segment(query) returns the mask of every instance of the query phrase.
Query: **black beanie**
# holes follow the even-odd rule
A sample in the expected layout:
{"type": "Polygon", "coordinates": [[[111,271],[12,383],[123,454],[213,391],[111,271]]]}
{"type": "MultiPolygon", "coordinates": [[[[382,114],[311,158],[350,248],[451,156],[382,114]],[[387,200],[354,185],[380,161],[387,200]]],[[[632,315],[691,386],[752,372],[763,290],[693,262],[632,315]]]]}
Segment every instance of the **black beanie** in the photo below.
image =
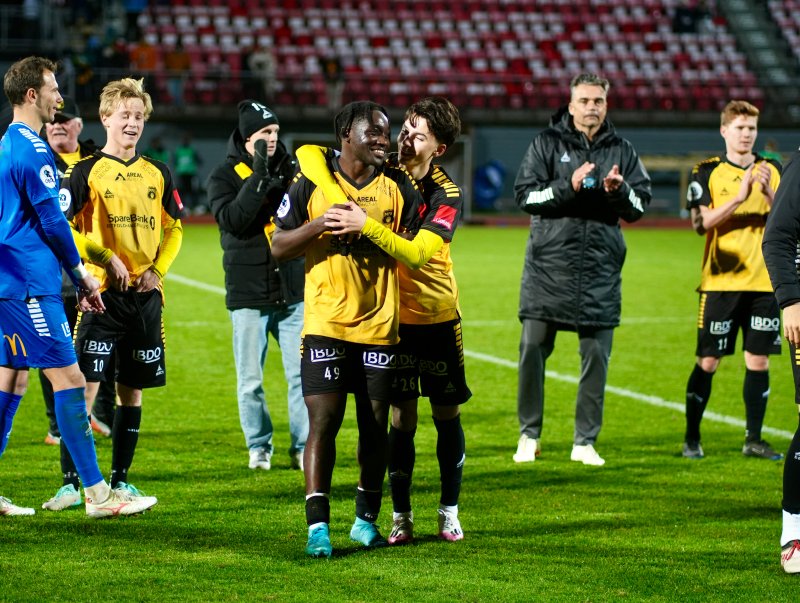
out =
{"type": "Polygon", "coordinates": [[[246,141],[254,133],[269,125],[279,123],[278,118],[272,110],[263,104],[256,101],[248,99],[240,102],[238,105],[239,117],[238,128],[242,138],[246,141]]]}

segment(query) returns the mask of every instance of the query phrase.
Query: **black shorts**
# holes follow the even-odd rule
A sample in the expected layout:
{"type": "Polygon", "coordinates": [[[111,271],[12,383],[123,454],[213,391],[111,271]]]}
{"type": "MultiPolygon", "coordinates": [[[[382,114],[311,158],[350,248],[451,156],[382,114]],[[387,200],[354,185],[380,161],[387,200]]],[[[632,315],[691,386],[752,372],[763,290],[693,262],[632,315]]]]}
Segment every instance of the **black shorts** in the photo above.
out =
{"type": "Polygon", "coordinates": [[[366,395],[372,400],[388,403],[392,401],[393,383],[395,372],[395,346],[359,344],[317,335],[308,335],[303,338],[301,346],[301,381],[304,396],[331,393],[350,393],[366,395]]]}
{"type": "Polygon", "coordinates": [[[701,357],[719,357],[734,354],[738,329],[743,333],[743,350],[758,355],[773,355],[781,353],[781,337],[780,310],[772,293],[754,292],[701,292],[698,322],[696,356],[701,357]]]}
{"type": "Polygon", "coordinates": [[[80,368],[88,382],[104,381],[107,367],[112,358],[112,354],[116,354],[117,370],[117,382],[134,389],[142,389],[164,386],[166,382],[164,339],[161,293],[157,290],[141,294],[129,289],[126,293],[106,291],[101,295],[107,310],[102,314],[83,313],[79,316],[75,334],[75,347],[80,368]]]}
{"type": "Polygon", "coordinates": [[[401,324],[399,331],[401,340],[398,349],[398,355],[396,385],[396,400],[401,401],[417,397],[420,394],[429,398],[432,404],[447,406],[464,404],[473,395],[466,383],[461,323],[460,318],[443,323],[420,325],[401,324]]]}

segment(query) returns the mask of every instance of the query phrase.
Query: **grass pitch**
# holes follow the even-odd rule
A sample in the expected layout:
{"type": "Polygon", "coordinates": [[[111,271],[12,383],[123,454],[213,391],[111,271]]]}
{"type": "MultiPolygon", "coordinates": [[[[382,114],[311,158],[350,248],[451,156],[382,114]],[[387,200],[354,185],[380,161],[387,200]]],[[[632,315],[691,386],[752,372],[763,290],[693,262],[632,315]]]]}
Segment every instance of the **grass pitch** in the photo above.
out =
{"type": "MultiPolygon", "coordinates": [[[[550,361],[542,457],[532,465],[512,463],[518,433],[516,416],[517,300],[527,229],[461,227],[452,246],[463,311],[468,378],[475,397],[462,409],[468,449],[460,511],[466,538],[455,545],[435,539],[439,484],[433,423],[424,418],[419,425],[413,495],[417,540],[412,546],[366,551],[347,539],[354,512],[356,429],[351,407],[340,435],[332,498],[333,560],[306,559],[302,474],[289,468],[285,388],[277,345],[271,341],[265,384],[276,429],[272,471],[251,472],[238,421],[229,321],[224,305],[221,255],[215,226],[188,225],[183,248],[167,280],[167,388],[146,391],[141,438],[130,481],[160,499],[157,508],[143,516],[109,521],[88,520],[81,510],[0,519],[0,600],[263,601],[796,601],[797,583],[779,568],[779,547],[782,464],[743,457],[742,354],[724,360],[718,372],[703,429],[704,461],[681,459],[683,390],[692,366],[702,238],[688,230],[625,229],[629,252],[623,276],[623,325],[615,332],[604,427],[596,447],[607,462],[601,469],[570,462],[578,356],[576,335],[560,332],[550,361]]],[[[0,493],[37,510],[60,486],[57,449],[42,444],[48,426],[34,373],[17,417],[11,442],[0,464],[0,493]]],[[[798,421],[786,350],[773,361],[765,437],[783,451],[798,421]]],[[[110,440],[96,443],[102,469],[110,470],[110,440]]],[[[391,511],[387,494],[379,523],[387,534],[391,511]]]]}

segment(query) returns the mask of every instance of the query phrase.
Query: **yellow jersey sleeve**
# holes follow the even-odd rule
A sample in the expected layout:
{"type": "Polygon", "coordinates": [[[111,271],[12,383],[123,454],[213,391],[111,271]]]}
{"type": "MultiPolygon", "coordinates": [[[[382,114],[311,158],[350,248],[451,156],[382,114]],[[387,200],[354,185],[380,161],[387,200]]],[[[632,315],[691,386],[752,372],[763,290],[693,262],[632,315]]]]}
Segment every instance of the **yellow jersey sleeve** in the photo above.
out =
{"type": "Polygon", "coordinates": [[[412,240],[408,240],[393,232],[371,217],[367,218],[361,233],[368,238],[379,247],[392,257],[413,269],[417,269],[426,264],[430,259],[444,244],[443,238],[434,232],[427,230],[420,230],[412,240]]]}
{"type": "Polygon", "coordinates": [[[305,177],[321,189],[326,199],[332,204],[340,203],[344,205],[349,199],[331,172],[326,159],[326,148],[314,145],[304,145],[296,150],[296,156],[302,172],[305,177]]]}
{"type": "Polygon", "coordinates": [[[80,256],[95,264],[104,265],[110,260],[114,252],[93,241],[78,231],[72,223],[70,224],[74,240],[80,256]]]}
{"type": "Polygon", "coordinates": [[[153,270],[162,280],[177,256],[182,244],[182,239],[183,231],[180,219],[174,219],[170,217],[164,211],[163,238],[158,250],[158,254],[152,267],[153,270]]]}

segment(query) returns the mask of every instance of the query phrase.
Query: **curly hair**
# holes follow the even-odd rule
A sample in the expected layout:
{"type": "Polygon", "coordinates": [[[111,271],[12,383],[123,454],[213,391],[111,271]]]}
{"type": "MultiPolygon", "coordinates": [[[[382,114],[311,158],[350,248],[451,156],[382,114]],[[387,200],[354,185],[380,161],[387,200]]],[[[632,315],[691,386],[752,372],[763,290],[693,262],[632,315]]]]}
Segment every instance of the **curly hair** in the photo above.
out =
{"type": "Polygon", "coordinates": [[[372,101],[354,101],[344,106],[340,112],[334,117],[334,127],[337,143],[340,144],[343,138],[348,136],[353,124],[358,121],[364,120],[369,121],[371,119],[373,111],[378,111],[384,114],[388,118],[388,110],[383,106],[372,101]]]}

